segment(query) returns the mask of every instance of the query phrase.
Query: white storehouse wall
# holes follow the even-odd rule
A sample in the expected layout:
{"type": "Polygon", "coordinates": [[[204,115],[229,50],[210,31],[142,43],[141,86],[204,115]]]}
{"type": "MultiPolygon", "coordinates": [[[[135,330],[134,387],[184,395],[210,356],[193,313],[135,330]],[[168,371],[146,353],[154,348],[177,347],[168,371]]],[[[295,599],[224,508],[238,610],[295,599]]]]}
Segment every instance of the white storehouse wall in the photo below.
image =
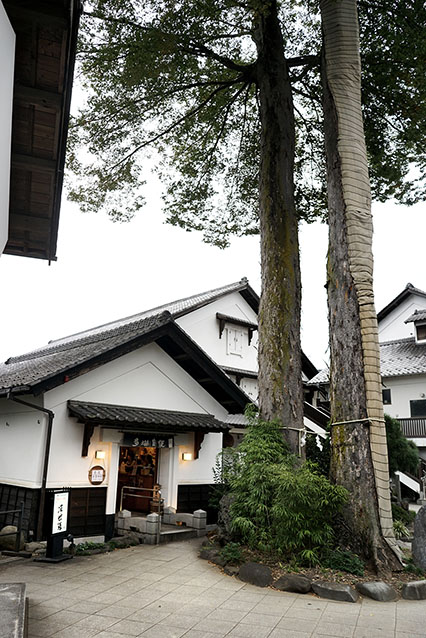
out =
{"type": "Polygon", "coordinates": [[[248,329],[243,327],[237,328],[243,332],[243,344],[241,354],[232,354],[227,351],[227,327],[234,330],[237,326],[233,324],[226,324],[221,338],[219,338],[219,323],[216,312],[256,324],[258,320],[257,315],[249,305],[238,292],[233,292],[203,307],[177,319],[177,322],[187,333],[218,365],[254,371],[258,370],[257,355],[257,348],[258,332],[254,332],[250,345],[248,343],[248,329]]]}
{"type": "Polygon", "coordinates": [[[410,400],[416,400],[425,398],[426,392],[426,374],[420,374],[418,375],[411,375],[396,377],[387,377],[383,379],[383,387],[391,389],[391,404],[384,405],[384,411],[391,416],[397,418],[410,418],[410,400]]]}
{"type": "MultiPolygon", "coordinates": [[[[89,468],[100,462],[94,458],[96,449],[106,450],[106,457],[103,462],[107,477],[101,487],[107,487],[107,514],[115,512],[119,447],[123,435],[116,430],[95,428],[87,457],[81,457],[84,426],[68,416],[67,401],[71,399],[215,415],[219,419],[226,419],[227,411],[156,344],[150,344],[68,382],[46,393],[42,404],[55,413],[52,437],[47,487],[91,487],[88,477],[89,468]]],[[[46,433],[46,418],[43,414],[2,399],[0,403],[0,425],[2,432],[2,445],[0,449],[0,482],[38,489],[41,484],[42,464],[46,433]]],[[[176,505],[178,484],[209,483],[213,480],[212,470],[216,457],[222,446],[222,434],[207,434],[201,448],[199,460],[181,461],[182,451],[193,450],[193,434],[175,436],[175,449],[162,450],[160,461],[160,479],[167,504],[176,505]]],[[[36,403],[37,399],[26,397],[30,401],[36,403]]]]}
{"type": "MultiPolygon", "coordinates": [[[[0,483],[6,483],[28,488],[39,487],[41,482],[42,462],[46,433],[46,418],[43,413],[36,411],[7,399],[0,399],[0,435],[1,439],[0,452],[0,483]]],[[[32,397],[29,402],[41,405],[41,399],[32,397]]]]}
{"type": "Polygon", "coordinates": [[[417,309],[426,308],[426,300],[423,296],[412,294],[387,316],[381,320],[378,327],[379,333],[379,342],[385,342],[414,336],[414,323],[404,324],[405,320],[417,309]]]}

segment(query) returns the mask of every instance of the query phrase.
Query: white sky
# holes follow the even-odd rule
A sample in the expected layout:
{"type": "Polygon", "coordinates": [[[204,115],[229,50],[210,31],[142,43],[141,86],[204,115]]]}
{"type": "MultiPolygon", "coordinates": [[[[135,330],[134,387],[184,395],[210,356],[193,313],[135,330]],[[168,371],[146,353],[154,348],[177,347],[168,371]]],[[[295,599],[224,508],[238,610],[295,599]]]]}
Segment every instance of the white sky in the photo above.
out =
{"type": "MultiPolygon", "coordinates": [[[[202,243],[200,233],[190,233],[163,223],[158,184],[153,180],[146,207],[128,224],[113,223],[103,215],[82,215],[75,204],[63,200],[59,230],[58,261],[49,266],[45,261],[4,255],[0,259],[0,277],[3,303],[0,318],[0,361],[25,352],[60,337],[176,299],[230,283],[246,275],[255,290],[260,293],[259,240],[254,237],[235,239],[230,248],[223,250],[202,243]]],[[[426,218],[423,205],[407,208],[387,204],[374,206],[375,239],[374,243],[376,308],[381,309],[409,283],[426,290],[425,254],[426,218]]],[[[327,315],[325,285],[327,241],[327,227],[322,223],[301,226],[302,282],[302,348],[317,367],[321,368],[328,357],[327,315]]]]}

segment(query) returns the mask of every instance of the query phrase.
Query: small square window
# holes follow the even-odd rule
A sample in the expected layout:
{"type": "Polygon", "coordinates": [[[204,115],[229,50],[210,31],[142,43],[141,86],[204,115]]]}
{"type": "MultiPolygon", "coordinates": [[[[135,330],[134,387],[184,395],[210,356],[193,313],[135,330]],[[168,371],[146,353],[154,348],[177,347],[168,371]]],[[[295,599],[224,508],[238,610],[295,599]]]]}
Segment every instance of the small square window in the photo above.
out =
{"type": "Polygon", "coordinates": [[[392,403],[391,398],[391,389],[387,388],[382,390],[382,397],[383,403],[384,405],[388,405],[392,403]]]}
{"type": "Polygon", "coordinates": [[[426,324],[422,324],[420,325],[416,325],[416,337],[417,341],[421,341],[426,340],[426,324]]]}

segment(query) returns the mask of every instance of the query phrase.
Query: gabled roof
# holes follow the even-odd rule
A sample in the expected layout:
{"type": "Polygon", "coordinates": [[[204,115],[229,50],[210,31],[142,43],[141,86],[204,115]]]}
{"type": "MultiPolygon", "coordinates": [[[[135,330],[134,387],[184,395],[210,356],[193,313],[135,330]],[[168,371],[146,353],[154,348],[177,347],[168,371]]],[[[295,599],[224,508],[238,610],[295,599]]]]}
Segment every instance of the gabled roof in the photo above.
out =
{"type": "Polygon", "coordinates": [[[9,239],[4,252],[9,254],[55,260],[71,96],[79,19],[82,8],[81,0],[3,0],[3,4],[16,35],[16,46],[13,103],[12,142],[9,223],[9,239]]]}
{"type": "Polygon", "coordinates": [[[101,365],[135,350],[144,345],[154,342],[172,358],[230,413],[241,412],[251,400],[175,322],[168,311],[163,312],[119,326],[114,325],[100,332],[88,333],[71,340],[61,340],[31,353],[11,358],[0,366],[0,395],[6,395],[10,392],[18,394],[30,393],[36,395],[65,383],[101,365]]]}
{"type": "Polygon", "coordinates": [[[258,311],[259,297],[251,287],[246,278],[242,278],[240,281],[218,288],[170,302],[136,314],[123,318],[77,333],[49,342],[49,344],[39,349],[34,351],[34,353],[45,352],[66,344],[71,344],[82,339],[99,336],[113,330],[121,330],[138,322],[157,316],[163,312],[167,312],[175,319],[185,315],[207,305],[220,298],[232,292],[239,292],[256,313],[258,311]]]}
{"type": "Polygon", "coordinates": [[[426,298],[426,292],[423,291],[415,287],[410,283],[407,283],[406,287],[388,304],[377,314],[378,323],[382,320],[387,316],[404,301],[412,294],[415,294],[426,298]]]}
{"type": "Polygon", "coordinates": [[[161,431],[178,433],[197,430],[201,432],[227,432],[231,426],[218,420],[212,414],[205,414],[153,409],[91,402],[69,400],[67,403],[70,416],[77,418],[81,423],[91,423],[105,427],[118,427],[125,431],[148,431],[154,427],[157,432],[161,431]]]}
{"type": "MultiPolygon", "coordinates": [[[[426,374],[426,344],[416,344],[414,337],[410,337],[382,343],[380,343],[381,374],[383,378],[398,376],[402,376],[420,374],[426,374]]],[[[309,381],[309,386],[328,384],[329,380],[329,369],[325,368],[309,381]]]]}

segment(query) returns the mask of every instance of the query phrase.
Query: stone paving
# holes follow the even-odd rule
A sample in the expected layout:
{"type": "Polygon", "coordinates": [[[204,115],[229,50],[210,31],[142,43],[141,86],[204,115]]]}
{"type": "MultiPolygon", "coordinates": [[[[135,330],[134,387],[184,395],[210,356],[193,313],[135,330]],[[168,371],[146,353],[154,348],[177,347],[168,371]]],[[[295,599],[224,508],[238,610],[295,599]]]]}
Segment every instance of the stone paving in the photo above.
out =
{"type": "Polygon", "coordinates": [[[331,602],[310,595],[298,595],[254,587],[222,574],[218,568],[196,557],[201,540],[172,543],[158,547],[145,545],[89,557],[80,557],[55,565],[28,561],[12,562],[0,567],[0,582],[26,582],[30,605],[29,616],[29,638],[53,637],[58,638],[118,638],[142,636],[146,638],[301,638],[426,638],[426,601],[399,601],[395,603],[379,603],[364,598],[360,604],[331,602]]]}

